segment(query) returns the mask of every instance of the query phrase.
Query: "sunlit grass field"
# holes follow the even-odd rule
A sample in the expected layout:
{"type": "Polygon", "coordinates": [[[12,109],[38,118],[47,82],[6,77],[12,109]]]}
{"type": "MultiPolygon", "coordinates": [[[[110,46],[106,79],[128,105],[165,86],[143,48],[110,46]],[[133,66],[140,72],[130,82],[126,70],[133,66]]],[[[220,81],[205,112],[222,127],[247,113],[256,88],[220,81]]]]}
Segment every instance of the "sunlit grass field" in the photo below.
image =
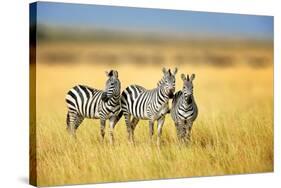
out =
{"type": "MultiPolygon", "coordinates": [[[[209,66],[190,66],[186,65],[178,66],[179,71],[176,82],[177,90],[182,88],[181,73],[195,73],[196,77],[194,81],[194,94],[199,110],[199,115],[193,126],[192,135],[192,141],[189,146],[181,145],[177,142],[175,129],[171,117],[167,115],[163,130],[162,145],[160,149],[156,146],[156,135],[153,144],[149,142],[148,121],[140,121],[135,132],[136,145],[128,144],[124,119],[122,118],[115,128],[115,145],[111,147],[107,133],[105,143],[100,143],[99,121],[86,119],[77,130],[77,140],[70,137],[66,130],[66,112],[65,95],[70,88],[77,84],[83,84],[100,89],[104,89],[106,77],[104,71],[111,69],[118,70],[123,89],[130,84],[138,84],[150,89],[156,87],[158,80],[162,77],[161,66],[139,66],[127,64],[111,66],[82,64],[72,65],[50,65],[38,63],[37,68],[36,96],[37,110],[37,136],[37,169],[38,177],[37,182],[39,186],[52,185],[75,184],[152,179],[218,175],[246,173],[269,172],[273,171],[273,66],[255,69],[245,65],[241,65],[225,68],[217,68],[209,66]]],[[[171,63],[162,66],[174,68],[175,64],[171,63]]]]}

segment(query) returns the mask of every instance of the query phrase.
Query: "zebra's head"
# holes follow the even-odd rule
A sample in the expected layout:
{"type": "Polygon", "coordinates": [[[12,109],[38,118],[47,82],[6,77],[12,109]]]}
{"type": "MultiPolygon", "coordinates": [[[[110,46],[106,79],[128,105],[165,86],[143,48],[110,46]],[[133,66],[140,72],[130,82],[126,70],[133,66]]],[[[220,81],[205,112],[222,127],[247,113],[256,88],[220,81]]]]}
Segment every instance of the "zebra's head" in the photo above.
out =
{"type": "Polygon", "coordinates": [[[183,81],[183,87],[182,91],[184,96],[186,100],[188,100],[191,98],[189,97],[193,95],[193,81],[195,78],[195,74],[193,74],[189,77],[188,73],[186,76],[183,74],[182,73],[181,77],[183,81]]]}
{"type": "Polygon", "coordinates": [[[120,82],[118,78],[118,72],[115,70],[110,70],[109,72],[105,71],[107,78],[108,76],[108,80],[106,81],[105,92],[103,92],[102,97],[101,96],[102,101],[107,102],[111,97],[118,96],[116,97],[120,96],[120,90],[121,86],[120,82]]]}
{"type": "Polygon", "coordinates": [[[173,98],[175,90],[175,76],[177,72],[177,67],[172,73],[170,69],[166,70],[166,68],[163,68],[162,70],[164,75],[163,76],[163,77],[159,84],[164,87],[164,90],[166,94],[169,98],[173,98]]]}

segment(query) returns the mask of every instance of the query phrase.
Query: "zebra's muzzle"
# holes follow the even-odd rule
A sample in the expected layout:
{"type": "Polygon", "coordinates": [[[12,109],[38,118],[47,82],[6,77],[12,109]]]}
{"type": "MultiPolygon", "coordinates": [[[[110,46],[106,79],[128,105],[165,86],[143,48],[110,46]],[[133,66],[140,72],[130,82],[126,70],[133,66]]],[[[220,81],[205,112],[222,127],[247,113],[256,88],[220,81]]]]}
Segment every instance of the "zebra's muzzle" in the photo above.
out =
{"type": "Polygon", "coordinates": [[[174,96],[174,93],[173,92],[169,92],[168,96],[171,100],[174,96]]]}

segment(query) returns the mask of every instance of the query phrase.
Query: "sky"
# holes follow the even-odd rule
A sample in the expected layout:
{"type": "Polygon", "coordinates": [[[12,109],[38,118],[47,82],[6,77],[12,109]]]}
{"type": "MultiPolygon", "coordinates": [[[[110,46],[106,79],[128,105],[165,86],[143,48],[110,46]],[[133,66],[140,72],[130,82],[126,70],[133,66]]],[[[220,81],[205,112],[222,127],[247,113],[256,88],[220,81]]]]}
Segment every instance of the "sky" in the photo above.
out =
{"type": "Polygon", "coordinates": [[[273,40],[273,16],[267,16],[246,15],[236,14],[214,13],[189,11],[140,8],[134,8],[113,6],[61,3],[39,2],[37,5],[37,19],[38,23],[46,25],[67,27],[80,28],[90,28],[138,32],[147,32],[163,34],[168,34],[186,36],[224,37],[235,38],[243,38],[263,40],[273,40]]]}

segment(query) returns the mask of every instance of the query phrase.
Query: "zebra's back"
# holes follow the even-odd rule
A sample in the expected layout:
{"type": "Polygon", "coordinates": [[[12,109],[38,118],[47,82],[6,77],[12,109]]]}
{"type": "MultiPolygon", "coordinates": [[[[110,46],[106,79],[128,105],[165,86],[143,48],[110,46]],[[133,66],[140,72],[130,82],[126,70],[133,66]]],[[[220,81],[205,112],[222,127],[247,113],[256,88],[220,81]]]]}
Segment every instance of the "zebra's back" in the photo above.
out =
{"type": "Polygon", "coordinates": [[[99,106],[101,102],[101,96],[103,92],[100,90],[94,89],[87,86],[79,85],[78,85],[73,87],[73,88],[69,90],[66,96],[66,100],[67,106],[69,111],[72,112],[76,113],[84,117],[89,118],[98,118],[99,116],[99,106]]]}

